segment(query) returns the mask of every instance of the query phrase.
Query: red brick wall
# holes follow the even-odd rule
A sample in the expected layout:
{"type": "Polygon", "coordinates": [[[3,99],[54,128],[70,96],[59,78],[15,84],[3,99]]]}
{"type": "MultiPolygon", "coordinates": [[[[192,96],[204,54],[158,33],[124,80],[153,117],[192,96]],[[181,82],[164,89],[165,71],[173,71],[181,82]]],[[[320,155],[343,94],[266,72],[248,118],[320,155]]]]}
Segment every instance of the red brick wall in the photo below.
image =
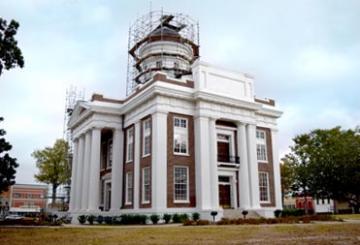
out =
{"type": "MultiPolygon", "coordinates": [[[[134,124],[132,125],[131,125],[124,130],[124,158],[123,185],[123,208],[126,209],[132,209],[134,205],[134,201],[133,199],[131,205],[127,205],[125,204],[126,200],[126,173],[128,172],[132,172],[133,178],[133,188],[134,186],[134,169],[135,145],[136,135],[135,128],[134,124]],[[132,128],[134,129],[133,148],[133,155],[132,159],[134,159],[130,162],[126,162],[127,154],[127,150],[126,152],[127,146],[127,133],[129,129],[131,129],[132,128]]],[[[134,200],[134,195],[133,194],[133,198],[134,200]]]]}
{"type": "Polygon", "coordinates": [[[151,208],[151,197],[150,199],[150,203],[143,204],[142,201],[142,195],[143,189],[142,191],[143,183],[143,179],[142,172],[143,168],[148,167],[150,167],[150,197],[152,196],[152,192],[151,188],[152,184],[151,172],[151,168],[152,160],[151,162],[152,147],[151,142],[152,144],[152,139],[150,142],[150,149],[151,154],[147,156],[143,157],[143,140],[144,130],[143,126],[145,120],[150,119],[151,126],[151,130],[150,137],[152,137],[152,126],[151,115],[149,115],[141,120],[140,139],[140,172],[139,174],[140,178],[139,205],[140,208],[151,208]]]}
{"type": "Polygon", "coordinates": [[[266,132],[266,138],[267,158],[268,162],[266,163],[259,162],[258,165],[258,171],[265,172],[267,172],[269,176],[269,187],[270,199],[270,203],[261,203],[262,208],[263,207],[274,207],[275,205],[275,194],[274,181],[273,160],[273,153],[272,144],[271,131],[269,128],[257,127],[257,129],[262,130],[266,132]]]}
{"type": "Polygon", "coordinates": [[[173,113],[169,113],[167,123],[167,140],[168,144],[167,149],[167,155],[168,161],[167,166],[167,207],[171,208],[174,207],[196,207],[196,197],[195,174],[195,166],[194,129],[194,121],[193,116],[173,113]],[[188,119],[188,139],[189,147],[188,145],[189,152],[189,156],[177,155],[173,153],[173,120],[174,116],[188,119]],[[189,203],[174,203],[173,190],[174,183],[174,179],[173,173],[175,165],[182,166],[187,166],[189,169],[189,203]]]}

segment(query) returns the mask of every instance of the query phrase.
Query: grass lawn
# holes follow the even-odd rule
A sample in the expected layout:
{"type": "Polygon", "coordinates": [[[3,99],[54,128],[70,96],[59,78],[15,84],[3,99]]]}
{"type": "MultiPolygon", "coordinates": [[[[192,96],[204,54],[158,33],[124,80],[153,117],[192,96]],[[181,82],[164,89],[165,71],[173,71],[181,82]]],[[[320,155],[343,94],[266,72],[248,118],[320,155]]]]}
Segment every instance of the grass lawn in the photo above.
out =
{"type": "Polygon", "coordinates": [[[343,219],[356,220],[360,220],[360,214],[336,214],[338,215],[333,215],[337,218],[343,219]]]}
{"type": "Polygon", "coordinates": [[[142,245],[151,244],[243,244],[360,244],[360,224],[343,222],[344,223],[273,225],[210,226],[186,227],[181,226],[177,227],[154,226],[140,227],[128,227],[74,228],[63,227],[55,228],[0,228],[0,244],[52,245],[65,244],[73,244],[77,245],[88,244],[97,245],[104,244],[108,245],[119,244],[138,244],[142,245]]]}

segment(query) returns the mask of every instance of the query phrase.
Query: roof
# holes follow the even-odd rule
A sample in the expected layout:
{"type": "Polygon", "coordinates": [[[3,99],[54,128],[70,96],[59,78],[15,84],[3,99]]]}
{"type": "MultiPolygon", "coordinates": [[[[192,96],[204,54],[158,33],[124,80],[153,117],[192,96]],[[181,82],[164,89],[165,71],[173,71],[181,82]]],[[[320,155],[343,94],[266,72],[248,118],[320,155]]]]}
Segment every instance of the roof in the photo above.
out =
{"type": "Polygon", "coordinates": [[[160,36],[165,35],[169,36],[180,37],[180,34],[175,30],[174,29],[167,26],[162,26],[158,28],[157,28],[149,34],[149,37],[156,36],[160,36]]]}

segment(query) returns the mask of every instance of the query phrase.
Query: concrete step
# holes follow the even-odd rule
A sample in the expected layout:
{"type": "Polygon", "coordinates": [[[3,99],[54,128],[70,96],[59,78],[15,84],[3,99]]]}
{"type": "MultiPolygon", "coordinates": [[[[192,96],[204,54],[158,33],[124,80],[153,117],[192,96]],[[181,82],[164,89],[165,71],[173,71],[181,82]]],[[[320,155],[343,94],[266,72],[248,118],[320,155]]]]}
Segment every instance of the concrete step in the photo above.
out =
{"type": "MultiPolygon", "coordinates": [[[[223,217],[226,218],[230,219],[234,219],[243,218],[242,211],[244,210],[238,209],[224,209],[223,217]]],[[[254,211],[249,210],[247,216],[246,214],[246,218],[259,218],[262,216],[260,216],[254,211]]]]}

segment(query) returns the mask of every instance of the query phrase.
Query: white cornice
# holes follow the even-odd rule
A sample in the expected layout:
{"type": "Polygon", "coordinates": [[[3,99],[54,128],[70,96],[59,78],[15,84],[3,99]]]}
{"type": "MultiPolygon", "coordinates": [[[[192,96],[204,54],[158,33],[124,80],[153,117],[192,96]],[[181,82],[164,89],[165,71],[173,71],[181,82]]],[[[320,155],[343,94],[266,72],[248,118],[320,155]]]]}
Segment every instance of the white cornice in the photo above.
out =
{"type": "Polygon", "coordinates": [[[195,100],[199,99],[200,100],[211,102],[218,104],[228,105],[229,106],[238,107],[251,110],[259,110],[262,106],[256,103],[243,100],[236,99],[223,96],[207,92],[201,91],[196,91],[193,96],[195,100]]]}

